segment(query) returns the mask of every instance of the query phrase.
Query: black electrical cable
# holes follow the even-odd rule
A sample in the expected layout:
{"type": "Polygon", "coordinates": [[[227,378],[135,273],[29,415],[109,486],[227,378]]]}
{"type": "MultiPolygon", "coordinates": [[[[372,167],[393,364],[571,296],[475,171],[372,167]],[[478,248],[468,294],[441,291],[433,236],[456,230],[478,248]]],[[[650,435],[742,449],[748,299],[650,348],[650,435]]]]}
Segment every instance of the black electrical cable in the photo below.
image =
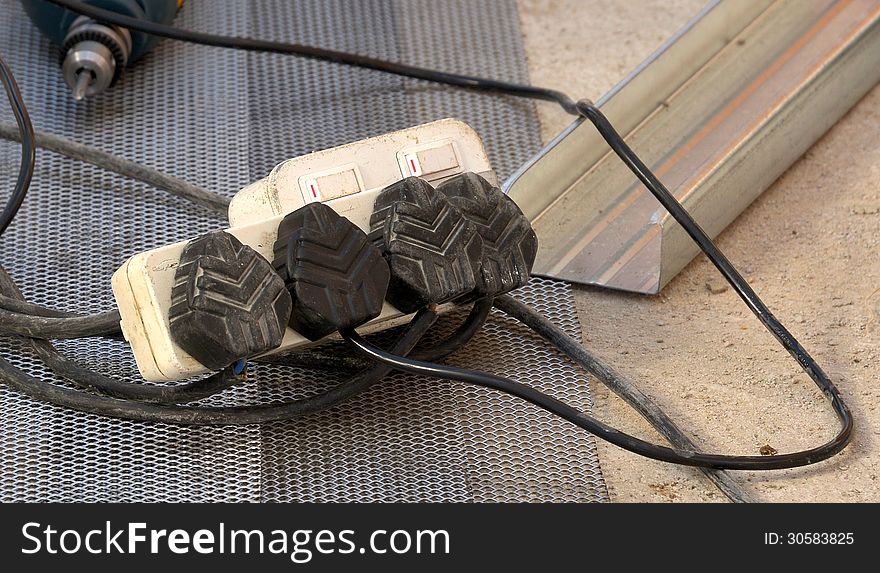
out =
{"type": "MultiPolygon", "coordinates": [[[[175,195],[226,217],[230,199],[214,192],[209,191],[175,177],[138,163],[103,151],[94,147],[57,135],[34,129],[36,146],[82,162],[88,163],[131,179],[142,182],[175,195]]],[[[16,141],[21,141],[20,133],[13,124],[0,122],[0,138],[16,141]]]]}
{"type": "MultiPolygon", "coordinates": [[[[527,306],[508,295],[494,299],[494,306],[533,330],[602,382],[628,403],[679,450],[696,451],[697,447],[652,400],[612,368],[601,361],[549,320],[527,306]]],[[[476,302],[465,321],[450,335],[442,341],[429,348],[416,348],[409,356],[421,360],[435,361],[445,357],[462,347],[476,334],[485,322],[493,305],[493,299],[485,298],[476,302]]],[[[278,358],[272,357],[265,359],[266,363],[324,369],[351,370],[367,367],[372,361],[343,355],[336,351],[312,351],[306,350],[278,358]]],[[[747,503],[752,501],[726,471],[700,468],[729,500],[739,503],[747,503]]]]}
{"type": "Polygon", "coordinates": [[[597,107],[586,99],[577,103],[578,112],[591,121],[610,147],[682,227],[718,270],[757,318],[798,363],[829,400],[841,423],[841,429],[834,439],[825,445],[827,451],[840,451],[851,439],[853,428],[852,416],[836,387],[807,351],[773,314],[742,276],[690,214],[630,148],[597,107]]]}
{"type": "Polygon", "coordinates": [[[0,235],[2,235],[11,223],[20,208],[27,193],[34,173],[35,157],[35,139],[34,130],[20,91],[13,74],[5,61],[0,56],[0,81],[3,85],[17,124],[21,146],[21,157],[18,175],[15,185],[4,209],[0,214],[0,235]]]}
{"type": "MultiPolygon", "coordinates": [[[[47,317],[56,318],[74,318],[83,319],[91,316],[96,320],[102,320],[102,316],[106,313],[98,313],[95,315],[88,315],[47,308],[42,306],[12,297],[0,294],[0,309],[4,309],[16,313],[27,316],[47,317]]],[[[116,329],[111,332],[107,332],[106,337],[111,338],[119,338],[122,336],[120,326],[117,318],[116,323],[116,329]]],[[[3,332],[1,324],[0,326],[0,333],[3,332]]],[[[0,264],[0,270],[5,271],[0,264]]]]}
{"type": "MultiPolygon", "coordinates": [[[[35,399],[81,411],[112,417],[144,421],[191,425],[230,425],[253,424],[297,418],[333,407],[368,388],[386,376],[393,369],[377,363],[329,390],[301,399],[273,404],[226,407],[204,407],[149,403],[97,395],[56,385],[25,373],[0,357],[0,380],[16,390],[35,399]]],[[[435,321],[437,316],[435,312],[425,309],[417,313],[410,324],[393,345],[392,350],[395,354],[407,354],[435,321]]]]}
{"type": "Polygon", "coordinates": [[[464,382],[501,391],[518,397],[546,410],[611,443],[634,453],[657,460],[684,465],[717,469],[748,470],[777,470],[803,466],[823,460],[839,452],[847,443],[834,440],[816,448],[800,452],[770,456],[742,456],[707,454],[698,452],[680,451],[650,443],[622,432],[560,401],[529,386],[489,373],[437,364],[394,355],[370,344],[352,329],[340,331],[347,342],[373,360],[406,372],[447,380],[464,382]]]}
{"type": "Polygon", "coordinates": [[[182,404],[205,398],[221,392],[244,381],[244,376],[236,375],[231,367],[196,381],[173,385],[151,385],[119,381],[84,367],[60,353],[49,341],[40,339],[29,339],[32,349],[48,368],[58,376],[67,380],[84,389],[95,391],[107,396],[124,400],[160,404],[182,404]]]}
{"type": "MultiPolygon", "coordinates": [[[[508,295],[504,295],[494,299],[494,306],[509,316],[525,325],[592,375],[627,403],[645,419],[676,449],[682,451],[698,451],[698,447],[687,436],[650,397],[645,394],[612,367],[588,351],[581,343],[569,336],[551,321],[527,305],[508,295]]],[[[723,470],[699,468],[731,501],[739,503],[751,503],[751,499],[739,486],[729,473],[723,470]]]]}
{"type": "Polygon", "coordinates": [[[575,102],[562,92],[538,87],[428,69],[361,55],[311,46],[241,37],[224,36],[186,30],[135,18],[73,0],[47,0],[52,3],[95,20],[164,38],[210,46],[251,51],[285,54],[357,67],[464,88],[555,102],[570,114],[577,114],[575,102]]]}
{"type": "Polygon", "coordinates": [[[13,334],[27,337],[49,339],[74,339],[88,337],[109,336],[119,333],[120,315],[118,311],[107,311],[90,315],[74,316],[70,317],[38,316],[19,313],[0,308],[0,334],[13,334]]]}
{"type": "MultiPolygon", "coordinates": [[[[80,328],[84,327],[95,336],[104,336],[110,338],[121,338],[120,317],[117,311],[102,312],[90,315],[76,313],[47,308],[24,300],[0,294],[0,315],[10,317],[14,325],[8,330],[4,329],[4,323],[0,317],[0,333],[16,334],[15,330],[22,331],[30,331],[43,334],[50,334],[50,332],[43,332],[44,323],[29,319],[35,317],[44,317],[58,319],[77,319],[80,328]]],[[[61,320],[50,328],[57,329],[61,320]]],[[[5,271],[0,264],[0,270],[5,271]]]]}
{"type": "Polygon", "coordinates": [[[4,295],[0,294],[0,308],[13,312],[27,315],[48,317],[61,318],[78,318],[84,316],[82,314],[52,309],[4,295]]]}
{"type": "MultiPolygon", "coordinates": [[[[484,324],[492,308],[492,299],[484,298],[475,302],[465,320],[447,337],[431,346],[418,347],[411,352],[409,356],[422,360],[436,361],[446,357],[455,352],[468,343],[484,324]]],[[[306,349],[282,355],[256,359],[257,362],[275,365],[350,371],[358,370],[369,367],[373,362],[358,355],[345,355],[334,349],[306,349]]]]}
{"type": "Polygon", "coordinates": [[[410,353],[410,357],[420,360],[435,361],[446,357],[454,353],[470,341],[482,327],[485,323],[493,306],[493,297],[484,297],[475,302],[468,316],[456,330],[439,342],[427,347],[417,348],[410,353]]]}
{"type": "Polygon", "coordinates": [[[308,348],[296,350],[275,356],[253,358],[253,362],[272,365],[344,372],[352,372],[369,367],[373,362],[364,359],[360,356],[348,353],[344,354],[339,353],[335,347],[314,349],[308,348]]]}

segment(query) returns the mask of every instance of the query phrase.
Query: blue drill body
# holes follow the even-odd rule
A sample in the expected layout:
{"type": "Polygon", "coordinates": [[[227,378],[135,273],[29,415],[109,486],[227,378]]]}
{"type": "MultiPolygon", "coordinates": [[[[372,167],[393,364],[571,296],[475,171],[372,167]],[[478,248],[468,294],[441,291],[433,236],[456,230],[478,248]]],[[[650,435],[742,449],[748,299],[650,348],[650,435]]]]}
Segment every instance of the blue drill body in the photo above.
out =
{"type": "MultiPolygon", "coordinates": [[[[96,22],[44,0],[21,0],[25,11],[38,29],[54,43],[62,47],[63,55],[62,67],[66,81],[70,84],[77,99],[103,91],[117,80],[125,67],[136,61],[151,49],[159,41],[157,37],[96,22]]],[[[86,4],[145,20],[166,24],[172,22],[179,8],[178,0],[83,0],[86,4]]]]}

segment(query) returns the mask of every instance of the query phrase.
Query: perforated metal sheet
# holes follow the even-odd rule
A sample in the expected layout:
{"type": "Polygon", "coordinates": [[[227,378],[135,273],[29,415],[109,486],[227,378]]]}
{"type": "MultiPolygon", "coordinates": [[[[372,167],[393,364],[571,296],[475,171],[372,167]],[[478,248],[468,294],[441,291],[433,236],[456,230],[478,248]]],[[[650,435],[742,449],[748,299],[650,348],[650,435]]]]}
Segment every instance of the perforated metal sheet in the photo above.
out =
{"type": "MultiPolygon", "coordinates": [[[[596,501],[608,499],[591,437],[525,403],[484,390],[397,374],[344,405],[298,421],[235,427],[181,427],[101,418],[32,401],[0,385],[0,496],[5,501],[596,501]]],[[[482,136],[496,171],[503,178],[539,146],[537,119],[530,104],[508,98],[476,95],[371,72],[303,60],[165,42],[129,71],[113,91],[85,103],[74,103],[60,77],[54,50],[28,22],[16,0],[0,0],[0,51],[16,73],[35,125],[146,163],[230,196],[288,157],[444,117],[456,117],[470,123],[482,136]]],[[[131,254],[222,227],[222,219],[148,187],[40,151],[33,187],[17,219],[0,242],[0,259],[30,300],[58,309],[95,312],[113,306],[108,277],[131,254]]],[[[255,35],[344,49],[417,64],[517,80],[527,79],[514,1],[479,2],[379,0],[267,2],[189,0],[175,24],[223,34],[255,35]]],[[[591,405],[587,378],[518,324],[494,313],[483,332],[449,362],[506,374],[589,411],[591,405]]],[[[254,403],[301,397],[337,382],[338,374],[255,365],[249,382],[208,403],[254,403]]],[[[125,344],[100,340],[59,342],[59,347],[87,365],[124,379],[137,380],[135,364],[125,344]]],[[[577,337],[580,333],[568,285],[536,278],[520,295],[577,337]]],[[[2,338],[0,354],[28,373],[55,380],[16,340],[2,338]]],[[[10,189],[18,161],[18,147],[0,141],[0,189],[10,189]]],[[[460,315],[443,318],[441,326],[450,329],[460,315]]]]}

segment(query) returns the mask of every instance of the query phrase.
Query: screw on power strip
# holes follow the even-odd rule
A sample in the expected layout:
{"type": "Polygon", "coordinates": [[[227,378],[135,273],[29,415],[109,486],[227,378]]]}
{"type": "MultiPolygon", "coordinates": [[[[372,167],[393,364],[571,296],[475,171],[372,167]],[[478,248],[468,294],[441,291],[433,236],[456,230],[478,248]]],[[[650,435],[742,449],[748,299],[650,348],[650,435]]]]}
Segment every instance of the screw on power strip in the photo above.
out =
{"type": "Polygon", "coordinates": [[[322,203],[311,203],[287,215],[279,225],[278,237],[274,245],[274,267],[284,280],[293,302],[289,325],[310,340],[317,340],[340,329],[357,327],[377,317],[381,312],[390,278],[389,269],[379,250],[369,242],[365,233],[350,221],[322,203]]]}
{"type": "Polygon", "coordinates": [[[461,212],[426,182],[413,176],[384,188],[377,198],[370,221],[370,239],[378,246],[390,266],[391,276],[387,297],[389,302],[403,312],[413,312],[431,303],[442,303],[467,295],[475,289],[482,249],[482,242],[475,225],[462,216],[461,212]]]}
{"type": "Polygon", "coordinates": [[[266,259],[228,233],[217,231],[202,236],[188,243],[183,251],[176,271],[169,317],[171,337],[179,346],[207,368],[218,371],[241,359],[263,353],[280,345],[291,311],[291,300],[284,283],[266,259]]]}

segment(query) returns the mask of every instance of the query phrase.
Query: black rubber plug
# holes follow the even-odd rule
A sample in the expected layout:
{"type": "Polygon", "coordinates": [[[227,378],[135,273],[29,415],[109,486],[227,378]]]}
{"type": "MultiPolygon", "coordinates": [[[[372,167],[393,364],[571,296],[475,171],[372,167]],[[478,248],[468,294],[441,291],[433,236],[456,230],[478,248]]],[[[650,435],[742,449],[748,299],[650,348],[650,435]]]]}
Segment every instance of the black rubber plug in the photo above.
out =
{"type": "Polygon", "coordinates": [[[289,325],[310,340],[316,340],[341,329],[359,326],[378,316],[381,311],[389,282],[389,269],[379,250],[369,242],[365,233],[347,219],[338,215],[333,209],[321,203],[311,203],[287,215],[279,225],[278,238],[275,244],[273,265],[284,280],[293,302],[289,325]]]}
{"type": "Polygon", "coordinates": [[[391,278],[387,297],[389,302],[403,312],[413,312],[431,303],[442,303],[470,293],[476,286],[482,250],[482,242],[475,225],[462,216],[461,212],[429,184],[418,178],[410,177],[384,188],[377,198],[370,221],[370,239],[379,247],[391,270],[391,278]]]}
{"type": "Polygon", "coordinates": [[[217,231],[191,241],[182,252],[172,291],[172,303],[169,313],[171,337],[180,347],[209,369],[219,370],[242,358],[256,355],[278,347],[281,343],[291,310],[291,300],[283,282],[268,261],[229,233],[217,231]]]}
{"type": "Polygon", "coordinates": [[[437,191],[445,195],[452,204],[459,209],[463,216],[475,224],[483,243],[482,255],[475,296],[500,295],[525,285],[529,279],[538,248],[537,237],[528,220],[513,200],[476,173],[464,173],[447,180],[437,187],[437,191]]]}

